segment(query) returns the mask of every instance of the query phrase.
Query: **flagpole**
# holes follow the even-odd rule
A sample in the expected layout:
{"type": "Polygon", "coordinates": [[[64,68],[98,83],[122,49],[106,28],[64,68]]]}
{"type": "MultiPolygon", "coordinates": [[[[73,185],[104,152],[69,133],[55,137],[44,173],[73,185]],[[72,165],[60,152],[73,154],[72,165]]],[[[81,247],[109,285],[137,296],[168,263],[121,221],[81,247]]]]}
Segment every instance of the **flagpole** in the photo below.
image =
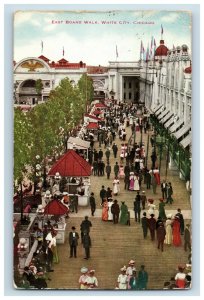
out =
{"type": "Polygon", "coordinates": [[[43,41],[41,39],[41,55],[43,52],[43,41]]]}

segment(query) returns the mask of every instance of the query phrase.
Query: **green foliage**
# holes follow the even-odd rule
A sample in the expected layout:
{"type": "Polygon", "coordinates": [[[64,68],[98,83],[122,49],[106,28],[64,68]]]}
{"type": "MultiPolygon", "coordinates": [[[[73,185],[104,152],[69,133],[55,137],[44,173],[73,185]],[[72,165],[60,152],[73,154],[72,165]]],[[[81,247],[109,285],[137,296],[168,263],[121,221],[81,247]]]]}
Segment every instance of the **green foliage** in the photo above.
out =
{"type": "Polygon", "coordinates": [[[41,79],[37,79],[35,83],[35,88],[38,95],[40,95],[42,91],[43,87],[43,84],[41,79]]]}
{"type": "Polygon", "coordinates": [[[37,105],[30,111],[25,114],[18,109],[15,110],[14,121],[14,179],[21,178],[26,165],[31,167],[32,172],[30,178],[35,179],[35,167],[37,163],[40,163],[42,168],[46,165],[46,158],[49,156],[55,156],[61,154],[66,150],[67,142],[70,132],[81,120],[86,107],[86,101],[78,87],[73,87],[68,78],[62,80],[57,88],[51,92],[49,100],[45,103],[37,105]],[[40,155],[40,160],[36,161],[36,156],[40,155]]]}
{"type": "Polygon", "coordinates": [[[93,101],[94,94],[93,81],[90,77],[86,75],[88,74],[83,74],[78,82],[78,87],[83,99],[84,99],[84,102],[86,105],[89,104],[93,101]]]}
{"type": "Polygon", "coordinates": [[[31,148],[31,137],[30,135],[31,125],[28,120],[26,115],[18,108],[14,110],[14,180],[18,180],[19,181],[21,180],[23,176],[23,172],[25,171],[25,165],[29,163],[31,148]]]}

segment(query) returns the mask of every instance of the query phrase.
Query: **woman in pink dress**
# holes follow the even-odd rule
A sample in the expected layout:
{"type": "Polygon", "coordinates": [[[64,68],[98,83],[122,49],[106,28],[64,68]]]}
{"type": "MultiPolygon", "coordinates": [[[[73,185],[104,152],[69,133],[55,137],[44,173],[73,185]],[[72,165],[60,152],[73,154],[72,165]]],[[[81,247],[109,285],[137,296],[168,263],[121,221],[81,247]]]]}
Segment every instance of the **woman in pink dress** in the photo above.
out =
{"type": "Polygon", "coordinates": [[[177,247],[181,246],[181,242],[180,227],[179,217],[177,216],[175,216],[172,226],[173,226],[172,230],[173,240],[173,245],[177,247]]]}
{"type": "Polygon", "coordinates": [[[121,165],[120,164],[119,171],[119,178],[124,178],[125,174],[124,173],[124,167],[121,165]]]}
{"type": "Polygon", "coordinates": [[[134,189],[134,172],[130,172],[129,183],[129,190],[133,191],[134,189]]]}
{"type": "Polygon", "coordinates": [[[106,198],[102,205],[103,209],[102,207],[102,219],[103,221],[107,221],[108,219],[108,210],[109,208],[107,199],[106,198]]]}

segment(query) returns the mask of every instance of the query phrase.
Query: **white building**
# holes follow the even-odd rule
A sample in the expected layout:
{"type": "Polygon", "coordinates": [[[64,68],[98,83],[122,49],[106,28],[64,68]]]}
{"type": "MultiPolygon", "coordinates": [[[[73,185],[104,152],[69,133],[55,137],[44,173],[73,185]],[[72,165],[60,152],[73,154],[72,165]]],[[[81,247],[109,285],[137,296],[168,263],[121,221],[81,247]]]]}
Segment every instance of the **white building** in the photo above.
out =
{"type": "MultiPolygon", "coordinates": [[[[160,40],[160,46],[156,49],[154,58],[144,62],[145,61],[140,62],[142,67],[140,75],[140,91],[141,99],[150,113],[154,114],[161,128],[168,130],[169,135],[173,137],[178,141],[178,145],[182,147],[183,151],[178,152],[180,156],[180,152],[191,155],[191,142],[192,138],[191,133],[191,95],[192,91],[191,82],[191,59],[186,44],[170,50],[164,45],[164,40],[160,40]]],[[[169,168],[178,168],[178,163],[176,164],[171,154],[169,168]]],[[[183,163],[179,157],[180,170],[182,170],[181,165],[183,163]]],[[[184,173],[180,172],[180,176],[182,179],[184,173]]]]}
{"type": "Polygon", "coordinates": [[[22,60],[14,65],[14,87],[15,103],[25,103],[30,105],[35,104],[40,101],[45,101],[49,96],[50,91],[59,85],[59,83],[63,78],[68,77],[71,81],[72,84],[76,84],[82,75],[87,72],[86,64],[81,61],[78,63],[70,63],[63,58],[57,62],[51,61],[47,58],[42,55],[39,57],[29,57],[22,60]],[[43,87],[40,95],[38,95],[36,91],[35,84],[38,79],[42,80],[43,87]]]}

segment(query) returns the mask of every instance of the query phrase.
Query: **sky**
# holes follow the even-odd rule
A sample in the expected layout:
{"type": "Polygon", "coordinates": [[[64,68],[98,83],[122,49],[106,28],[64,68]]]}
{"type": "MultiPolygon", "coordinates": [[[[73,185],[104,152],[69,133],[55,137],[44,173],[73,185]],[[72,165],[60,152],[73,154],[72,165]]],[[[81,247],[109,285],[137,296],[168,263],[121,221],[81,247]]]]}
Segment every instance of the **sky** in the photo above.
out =
{"type": "Polygon", "coordinates": [[[140,46],[142,41],[146,50],[149,42],[149,49],[151,46],[151,40],[153,35],[158,47],[161,37],[161,29],[163,26],[163,38],[167,47],[170,48],[187,44],[191,50],[191,16],[189,12],[180,11],[108,11],[102,12],[38,11],[17,11],[14,16],[14,60],[17,62],[27,57],[37,57],[42,54],[52,61],[59,61],[63,56],[63,48],[64,50],[64,58],[70,62],[77,62],[82,61],[89,65],[100,65],[107,66],[109,61],[127,61],[137,61],[140,57],[140,46]],[[110,22],[109,24],[104,22],[110,22]]]}
{"type": "Polygon", "coordinates": [[[59,11],[17,11],[14,16],[14,60],[17,62],[27,57],[37,57],[42,54],[52,61],[59,61],[63,56],[63,48],[64,50],[64,58],[71,62],[77,62],[82,61],[89,65],[100,65],[107,66],[110,61],[137,61],[140,57],[140,46],[142,41],[146,51],[149,42],[149,49],[151,46],[151,40],[153,35],[158,47],[161,37],[161,28],[163,28],[163,37],[166,46],[170,49],[177,46],[187,44],[191,52],[191,16],[189,12],[181,11],[105,11],[101,12],[59,11]]]}

